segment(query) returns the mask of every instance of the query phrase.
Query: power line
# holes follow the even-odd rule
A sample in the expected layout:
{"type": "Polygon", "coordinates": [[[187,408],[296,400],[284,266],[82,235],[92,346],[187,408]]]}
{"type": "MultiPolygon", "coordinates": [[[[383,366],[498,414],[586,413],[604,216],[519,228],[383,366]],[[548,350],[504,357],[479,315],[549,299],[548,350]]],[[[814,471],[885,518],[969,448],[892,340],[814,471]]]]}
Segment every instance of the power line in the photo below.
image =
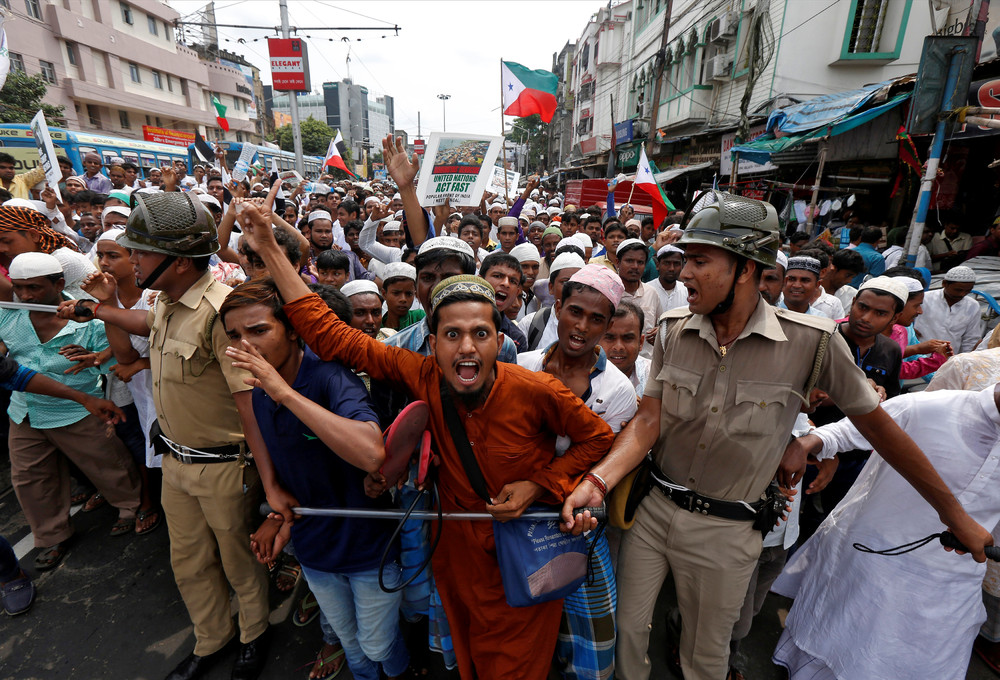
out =
{"type": "Polygon", "coordinates": [[[322,0],[315,0],[319,4],[335,9],[342,11],[375,21],[382,21],[388,25],[388,22],[384,22],[383,20],[344,8],[335,6],[327,2],[323,2],[322,0]]]}

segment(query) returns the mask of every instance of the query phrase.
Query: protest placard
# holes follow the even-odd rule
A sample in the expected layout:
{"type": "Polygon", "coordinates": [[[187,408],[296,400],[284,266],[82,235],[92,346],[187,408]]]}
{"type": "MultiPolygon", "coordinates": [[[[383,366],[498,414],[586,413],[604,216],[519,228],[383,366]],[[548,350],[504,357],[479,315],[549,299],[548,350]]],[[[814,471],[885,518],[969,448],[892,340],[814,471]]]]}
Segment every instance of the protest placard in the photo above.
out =
{"type": "Polygon", "coordinates": [[[487,191],[504,197],[516,195],[520,173],[512,170],[506,170],[506,187],[504,177],[504,169],[500,166],[494,166],[487,191]]]}
{"type": "Polygon", "coordinates": [[[30,125],[39,155],[40,164],[44,170],[48,184],[54,190],[58,203],[63,202],[59,188],[59,183],[63,177],[58,164],[56,154],[43,113],[40,109],[32,120],[30,125]]]}
{"type": "Polygon", "coordinates": [[[417,192],[421,206],[441,206],[448,199],[452,206],[473,206],[478,204],[489,183],[491,173],[501,149],[502,137],[494,136],[434,132],[429,137],[421,166],[417,192]]]}
{"type": "Polygon", "coordinates": [[[278,177],[282,182],[283,187],[289,189],[294,190],[303,181],[303,177],[295,170],[289,170],[278,173],[278,177]]]}

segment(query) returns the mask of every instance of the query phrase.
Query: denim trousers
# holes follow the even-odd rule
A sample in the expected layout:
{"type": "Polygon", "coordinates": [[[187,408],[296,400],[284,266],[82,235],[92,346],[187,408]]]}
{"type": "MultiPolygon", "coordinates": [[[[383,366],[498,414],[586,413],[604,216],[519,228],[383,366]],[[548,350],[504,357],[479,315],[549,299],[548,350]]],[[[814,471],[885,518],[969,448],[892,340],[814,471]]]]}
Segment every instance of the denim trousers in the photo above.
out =
{"type": "MultiPolygon", "coordinates": [[[[303,564],[303,572],[323,614],[341,642],[351,674],[358,680],[379,680],[379,664],[389,678],[402,674],[409,665],[409,655],[399,627],[399,609],[402,602],[402,592],[386,593],[379,587],[377,569],[346,574],[314,570],[303,564]]],[[[402,581],[402,572],[398,562],[385,565],[383,580],[388,587],[397,587],[402,581]]]]}

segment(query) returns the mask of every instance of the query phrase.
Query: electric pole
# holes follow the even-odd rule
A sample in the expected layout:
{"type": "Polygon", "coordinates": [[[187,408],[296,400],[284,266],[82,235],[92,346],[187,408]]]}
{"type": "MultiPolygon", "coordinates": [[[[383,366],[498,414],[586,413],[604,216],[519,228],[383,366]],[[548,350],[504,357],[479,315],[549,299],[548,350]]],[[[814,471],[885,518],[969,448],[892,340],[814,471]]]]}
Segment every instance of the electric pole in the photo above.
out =
{"type": "MultiPolygon", "coordinates": [[[[297,103],[297,91],[289,91],[289,103],[295,158],[295,166],[300,175],[305,176],[302,140],[299,124],[299,119],[297,103]]],[[[279,0],[282,38],[290,38],[290,30],[288,13],[287,0],[279,0]]]]}

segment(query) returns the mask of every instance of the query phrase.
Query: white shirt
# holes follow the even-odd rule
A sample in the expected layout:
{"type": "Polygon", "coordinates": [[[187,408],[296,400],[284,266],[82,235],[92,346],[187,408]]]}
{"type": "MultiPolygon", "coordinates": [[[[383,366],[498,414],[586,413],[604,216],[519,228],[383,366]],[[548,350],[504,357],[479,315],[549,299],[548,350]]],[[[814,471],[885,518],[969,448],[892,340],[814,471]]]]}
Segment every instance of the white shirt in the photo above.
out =
{"type": "Polygon", "coordinates": [[[675,282],[674,288],[668,291],[663,286],[658,278],[644,284],[658,293],[661,303],[661,313],[680,307],[687,306],[687,298],[688,292],[686,287],[679,282],[675,282]]]}
{"type": "Polygon", "coordinates": [[[945,299],[943,289],[938,289],[925,293],[923,304],[923,314],[917,317],[914,323],[914,328],[920,340],[937,339],[950,341],[956,354],[974,350],[983,333],[980,307],[974,298],[967,296],[954,305],[949,305],[945,299]]]}
{"type": "MultiPolygon", "coordinates": [[[[980,588],[987,568],[970,557],[945,552],[937,542],[900,557],[870,555],[851,548],[855,542],[880,550],[945,530],[935,510],[882,458],[873,454],[845,498],[790,561],[771,590],[796,599],[786,620],[786,634],[798,649],[825,663],[838,678],[934,678],[938,680],[965,680],[970,648],[986,616],[980,588]]],[[[990,387],[980,392],[943,391],[911,393],[884,402],[883,409],[916,441],[971,518],[986,527],[995,527],[1000,519],[1000,419],[990,387]]],[[[847,419],[815,430],[824,442],[823,454],[872,447],[847,419]]]]}
{"type": "Polygon", "coordinates": [[[642,356],[638,356],[632,370],[631,374],[628,376],[630,381],[635,389],[637,395],[643,394],[650,370],[651,364],[651,360],[642,356]]]}
{"type": "MultiPolygon", "coordinates": [[[[157,417],[153,399],[152,388],[152,374],[150,369],[145,369],[135,374],[126,385],[131,393],[135,405],[139,415],[139,419],[146,442],[146,467],[162,467],[162,455],[155,455],[149,437],[150,428],[157,417]]],[[[149,337],[129,334],[130,342],[140,357],[149,357],[149,337]]],[[[144,290],[136,303],[129,309],[146,311],[150,309],[149,299],[156,299],[157,291],[144,290]]],[[[123,306],[119,299],[119,306],[123,306]]]]}
{"type": "Polygon", "coordinates": [[[69,296],[75,299],[93,299],[90,295],[84,292],[80,286],[84,278],[98,270],[87,256],[68,247],[61,247],[51,253],[59,262],[63,270],[65,284],[64,291],[69,296]]]}
{"type": "Polygon", "coordinates": [[[820,285],[820,297],[810,305],[819,315],[821,315],[833,320],[838,320],[846,317],[844,306],[838,298],[828,293],[820,285]]]}
{"type": "MultiPolygon", "coordinates": [[[[388,246],[377,242],[377,231],[378,223],[369,221],[365,225],[359,234],[359,247],[364,251],[382,263],[385,264],[402,261],[402,249],[388,246]]],[[[371,266],[369,266],[369,271],[372,271],[371,266]]],[[[375,274],[381,278],[378,273],[375,274]]]]}
{"type": "Polygon", "coordinates": [[[859,290],[849,285],[844,285],[832,294],[841,302],[844,310],[849,310],[859,290]]]}
{"type": "MultiPolygon", "coordinates": [[[[602,347],[597,346],[597,361],[590,375],[590,389],[583,402],[607,423],[615,434],[621,430],[623,423],[627,423],[635,414],[637,410],[636,392],[628,378],[608,360],[602,347]]],[[[555,347],[554,343],[546,348],[517,354],[518,365],[535,372],[542,372],[546,357],[555,347]]],[[[569,437],[561,436],[556,439],[556,455],[562,455],[572,443],[569,437]]]]}
{"type": "MultiPolygon", "coordinates": [[[[644,335],[655,326],[660,315],[664,311],[659,297],[648,284],[640,282],[635,294],[631,294],[626,291],[622,297],[622,301],[629,301],[643,310],[644,314],[643,333],[644,335]]],[[[653,345],[644,339],[642,343],[641,356],[648,358],[652,356],[653,345]]]]}
{"type": "MultiPolygon", "coordinates": [[[[902,246],[890,246],[883,254],[886,269],[896,266],[902,260],[905,265],[906,254],[902,246]]],[[[930,254],[925,246],[921,244],[918,246],[915,267],[925,267],[930,269],[932,265],[930,254]]]]}

